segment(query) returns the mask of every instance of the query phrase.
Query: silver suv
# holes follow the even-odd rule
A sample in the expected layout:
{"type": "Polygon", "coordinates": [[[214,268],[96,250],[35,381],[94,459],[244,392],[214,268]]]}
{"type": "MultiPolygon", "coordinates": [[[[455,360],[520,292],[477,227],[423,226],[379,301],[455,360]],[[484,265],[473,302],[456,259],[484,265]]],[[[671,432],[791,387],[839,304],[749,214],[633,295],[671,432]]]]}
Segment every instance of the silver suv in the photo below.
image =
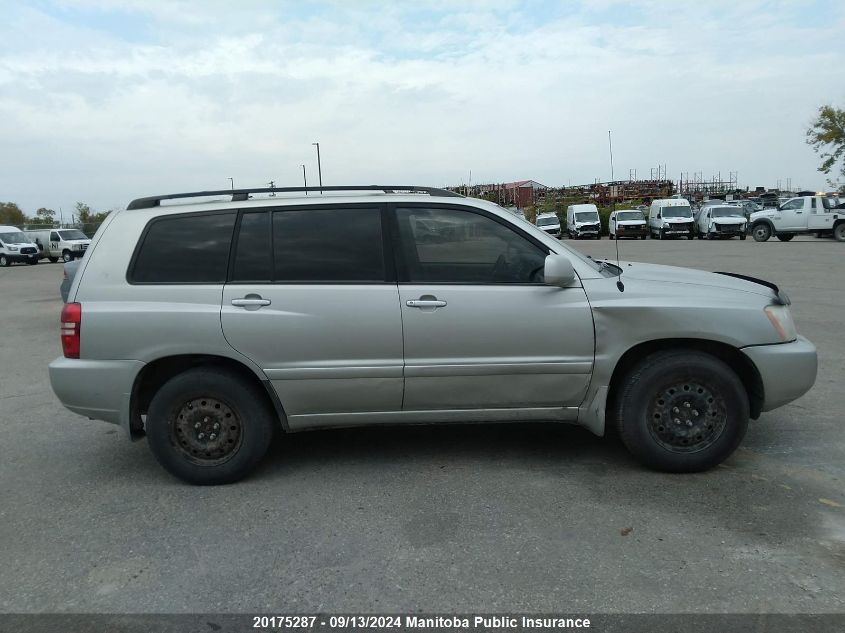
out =
{"type": "Polygon", "coordinates": [[[727,458],[743,439],[749,419],[801,397],[815,383],[817,350],[796,333],[785,294],[772,283],[731,273],[715,273],[646,264],[593,261],[494,204],[432,188],[360,186],[293,189],[218,191],[142,198],[107,216],[75,276],[61,319],[62,357],[50,364],[51,383],[59,399],[73,412],[122,425],[134,439],[145,435],[156,458],[172,474],[194,484],[235,482],[255,468],[276,432],[359,425],[499,421],[553,421],[578,424],[601,436],[613,424],[631,453],[648,467],[679,473],[707,469],[727,458]],[[197,198],[186,204],[162,204],[163,200],[197,198]]]}

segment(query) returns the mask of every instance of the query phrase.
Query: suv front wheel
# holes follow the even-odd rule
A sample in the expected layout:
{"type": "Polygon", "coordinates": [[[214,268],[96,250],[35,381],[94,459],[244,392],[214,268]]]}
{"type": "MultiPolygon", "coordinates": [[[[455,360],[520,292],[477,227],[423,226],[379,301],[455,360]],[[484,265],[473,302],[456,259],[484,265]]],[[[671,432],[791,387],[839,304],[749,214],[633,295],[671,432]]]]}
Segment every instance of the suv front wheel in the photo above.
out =
{"type": "Polygon", "coordinates": [[[643,464],[654,469],[669,472],[698,472],[714,467],[732,454],[745,435],[750,415],[748,396],[740,379],[724,362],[708,354],[692,350],[661,351],[650,355],[628,373],[620,387],[615,406],[615,413],[620,436],[627,449],[643,464]]]}
{"type": "Polygon", "coordinates": [[[158,461],[168,472],[188,483],[202,485],[226,484],[236,482],[251,472],[265,454],[271,442],[276,417],[266,402],[266,395],[256,386],[236,373],[213,367],[192,369],[170,379],[155,395],[150,404],[146,421],[146,432],[151,450],[158,461]]]}

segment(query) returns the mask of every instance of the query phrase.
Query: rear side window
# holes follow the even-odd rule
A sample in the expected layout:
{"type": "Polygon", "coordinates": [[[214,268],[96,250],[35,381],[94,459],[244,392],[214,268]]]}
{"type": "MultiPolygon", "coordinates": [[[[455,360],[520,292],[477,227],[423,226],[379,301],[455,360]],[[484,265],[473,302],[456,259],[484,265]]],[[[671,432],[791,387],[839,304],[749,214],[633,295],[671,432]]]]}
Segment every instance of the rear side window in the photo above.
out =
{"type": "Polygon", "coordinates": [[[279,211],[273,213],[274,281],[278,283],[295,282],[379,282],[385,281],[385,273],[380,210],[373,208],[339,208],[335,209],[311,209],[279,211]]]}
{"type": "Polygon", "coordinates": [[[139,283],[224,283],[226,278],[230,246],[236,217],[236,212],[203,215],[198,214],[178,217],[165,217],[151,221],[130,270],[129,281],[139,283]]]}
{"type": "Polygon", "coordinates": [[[266,282],[271,280],[272,274],[271,230],[270,226],[271,213],[264,211],[257,212],[245,212],[242,216],[238,235],[231,281],[237,282],[266,282]]]}

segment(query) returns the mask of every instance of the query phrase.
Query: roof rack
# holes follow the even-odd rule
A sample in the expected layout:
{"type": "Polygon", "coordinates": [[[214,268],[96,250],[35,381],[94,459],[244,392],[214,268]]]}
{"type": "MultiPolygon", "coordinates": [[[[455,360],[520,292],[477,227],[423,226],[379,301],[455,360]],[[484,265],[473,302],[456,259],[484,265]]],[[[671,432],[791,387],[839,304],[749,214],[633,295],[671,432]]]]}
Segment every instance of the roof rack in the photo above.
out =
{"type": "Polygon", "coordinates": [[[139,198],[131,201],[127,207],[128,210],[153,208],[159,206],[162,200],[229,195],[233,202],[248,200],[250,194],[265,193],[323,192],[344,191],[381,191],[385,193],[406,192],[425,193],[434,197],[463,197],[459,194],[440,188],[412,186],[357,185],[359,186],[286,187],[257,188],[243,189],[231,189],[169,194],[139,198]]]}

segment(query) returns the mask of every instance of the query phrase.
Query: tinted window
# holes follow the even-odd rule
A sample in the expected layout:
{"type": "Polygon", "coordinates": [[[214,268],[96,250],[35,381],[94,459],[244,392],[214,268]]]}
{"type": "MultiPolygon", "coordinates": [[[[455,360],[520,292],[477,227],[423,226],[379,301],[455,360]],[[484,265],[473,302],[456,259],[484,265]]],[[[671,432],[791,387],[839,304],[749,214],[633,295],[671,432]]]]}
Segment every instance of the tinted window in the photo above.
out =
{"type": "Polygon", "coordinates": [[[271,232],[270,222],[271,216],[270,212],[263,211],[254,213],[244,213],[242,217],[238,236],[233,270],[232,281],[269,281],[272,277],[271,232]]]}
{"type": "Polygon", "coordinates": [[[273,231],[275,274],[275,282],[311,281],[320,282],[348,281],[371,282],[384,281],[385,277],[380,211],[376,209],[338,208],[278,211],[273,214],[273,231]]]}
{"type": "Polygon", "coordinates": [[[231,240],[236,214],[232,212],[223,214],[197,215],[157,219],[151,223],[136,258],[130,277],[132,281],[150,283],[221,283],[225,281],[231,240]]]}
{"type": "Polygon", "coordinates": [[[547,251],[538,247],[509,227],[483,215],[455,209],[397,208],[400,239],[409,282],[512,283],[537,283],[543,280],[542,274],[547,251]]]}

